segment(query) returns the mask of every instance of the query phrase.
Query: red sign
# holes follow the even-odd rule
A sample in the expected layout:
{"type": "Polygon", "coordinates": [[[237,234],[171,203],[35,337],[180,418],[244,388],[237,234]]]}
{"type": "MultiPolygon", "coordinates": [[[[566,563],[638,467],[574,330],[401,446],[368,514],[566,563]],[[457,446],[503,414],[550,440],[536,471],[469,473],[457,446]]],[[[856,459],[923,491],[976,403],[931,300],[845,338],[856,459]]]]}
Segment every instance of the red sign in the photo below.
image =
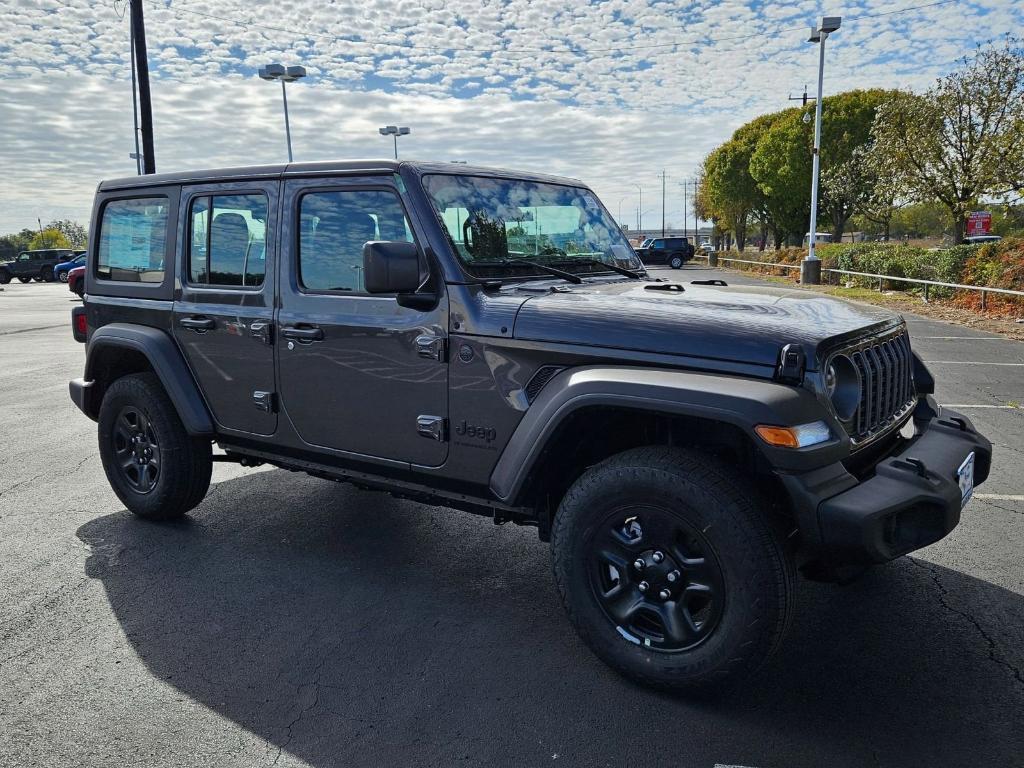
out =
{"type": "Polygon", "coordinates": [[[967,235],[969,236],[990,234],[991,228],[991,213],[986,211],[976,211],[969,214],[967,222],[967,235]]]}

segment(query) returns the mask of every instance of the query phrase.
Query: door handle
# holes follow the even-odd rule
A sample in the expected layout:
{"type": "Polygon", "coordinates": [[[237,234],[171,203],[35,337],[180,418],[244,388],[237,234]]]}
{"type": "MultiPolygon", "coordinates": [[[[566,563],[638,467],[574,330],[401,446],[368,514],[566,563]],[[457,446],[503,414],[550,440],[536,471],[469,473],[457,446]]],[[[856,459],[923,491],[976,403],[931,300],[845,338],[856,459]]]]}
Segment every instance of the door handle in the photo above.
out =
{"type": "Polygon", "coordinates": [[[212,318],[196,317],[184,318],[180,320],[180,325],[185,328],[199,332],[208,330],[212,330],[215,326],[215,322],[212,318]]]}
{"type": "Polygon", "coordinates": [[[324,337],[323,331],[320,327],[302,328],[291,326],[286,326],[281,329],[281,335],[286,339],[295,340],[305,342],[321,341],[324,337]]]}

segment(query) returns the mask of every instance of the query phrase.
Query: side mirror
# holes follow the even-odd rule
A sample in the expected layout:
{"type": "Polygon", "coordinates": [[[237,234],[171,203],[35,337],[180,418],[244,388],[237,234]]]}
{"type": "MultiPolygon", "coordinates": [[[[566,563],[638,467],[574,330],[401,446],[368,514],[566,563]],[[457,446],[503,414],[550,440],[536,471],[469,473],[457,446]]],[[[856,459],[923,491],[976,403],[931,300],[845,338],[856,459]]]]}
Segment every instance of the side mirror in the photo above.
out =
{"type": "Polygon", "coordinates": [[[369,293],[383,293],[406,294],[413,293],[422,285],[420,253],[415,243],[399,241],[369,241],[362,248],[365,290],[369,293]]]}

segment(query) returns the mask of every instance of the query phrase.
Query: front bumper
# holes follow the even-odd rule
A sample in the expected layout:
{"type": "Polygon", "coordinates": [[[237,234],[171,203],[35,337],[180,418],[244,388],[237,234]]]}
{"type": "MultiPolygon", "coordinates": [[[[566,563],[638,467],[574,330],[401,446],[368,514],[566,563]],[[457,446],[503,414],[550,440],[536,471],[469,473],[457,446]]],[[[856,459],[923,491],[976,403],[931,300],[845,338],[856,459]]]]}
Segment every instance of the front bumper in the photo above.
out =
{"type": "Polygon", "coordinates": [[[801,530],[819,560],[825,565],[858,565],[885,562],[939,540],[953,530],[960,518],[962,497],[957,474],[960,466],[971,452],[975,453],[974,486],[986,481],[991,465],[991,443],[977,432],[969,420],[954,411],[942,409],[928,420],[916,420],[916,436],[897,445],[893,452],[880,459],[869,474],[859,481],[840,464],[802,475],[788,475],[782,478],[793,500],[801,530]]]}

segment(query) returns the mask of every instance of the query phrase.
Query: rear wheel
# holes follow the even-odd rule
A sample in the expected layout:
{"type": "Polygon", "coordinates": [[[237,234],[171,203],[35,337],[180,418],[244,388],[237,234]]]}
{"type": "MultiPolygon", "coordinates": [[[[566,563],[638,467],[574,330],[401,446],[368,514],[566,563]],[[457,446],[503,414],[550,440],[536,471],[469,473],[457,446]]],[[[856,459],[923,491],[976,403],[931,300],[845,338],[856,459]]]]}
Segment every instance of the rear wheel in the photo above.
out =
{"type": "Polygon", "coordinates": [[[630,450],[591,468],[573,485],[561,503],[552,532],[553,569],[566,611],[581,637],[605,663],[638,682],[660,688],[691,689],[734,682],[755,671],[776,649],[788,624],[794,586],[794,565],[757,501],[757,494],[722,466],[693,452],[661,447],[630,450]]]}
{"type": "Polygon", "coordinates": [[[684,260],[682,256],[677,254],[671,256],[669,260],[669,264],[672,269],[679,269],[684,265],[684,260]]]}
{"type": "Polygon", "coordinates": [[[99,448],[104,469],[112,489],[129,510],[140,517],[155,520],[167,520],[181,517],[201,501],[209,486],[212,467],[210,440],[188,436],[174,407],[156,376],[150,372],[122,377],[111,384],[104,396],[99,415],[99,448]]]}
{"type": "Polygon", "coordinates": [[[18,276],[18,279],[21,283],[26,284],[31,282],[32,281],[31,277],[22,276],[18,276]]]}
{"type": "Polygon", "coordinates": [[[7,284],[11,281],[12,277],[8,270],[4,269],[0,269],[0,284],[7,284]]]}

